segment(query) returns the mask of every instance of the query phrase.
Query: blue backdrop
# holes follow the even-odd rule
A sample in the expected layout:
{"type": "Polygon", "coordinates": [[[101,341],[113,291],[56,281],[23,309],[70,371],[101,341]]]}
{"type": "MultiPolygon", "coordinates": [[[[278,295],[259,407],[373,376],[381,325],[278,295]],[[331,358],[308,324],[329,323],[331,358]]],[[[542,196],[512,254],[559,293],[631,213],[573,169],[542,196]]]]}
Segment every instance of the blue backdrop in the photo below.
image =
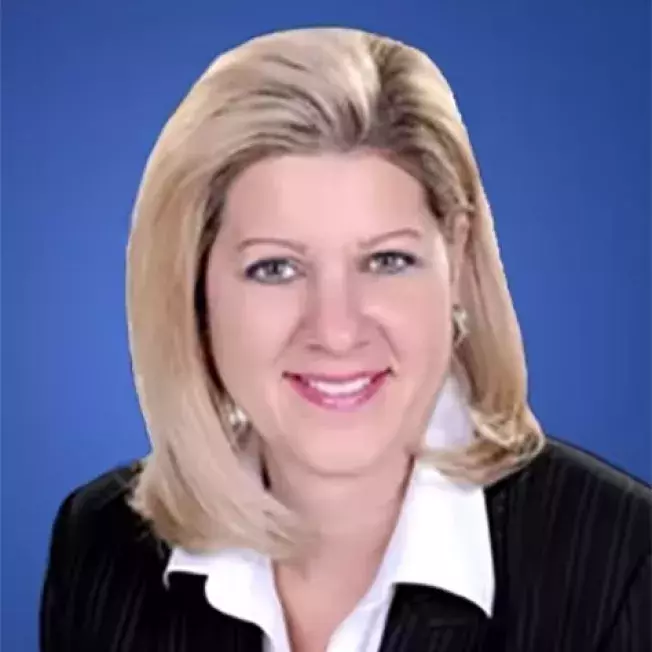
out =
{"type": "Polygon", "coordinates": [[[146,453],[147,442],[131,382],[124,315],[124,257],[131,206],[145,159],[163,123],[195,79],[217,53],[261,31],[311,24],[343,24],[388,33],[428,51],[449,77],[467,121],[493,206],[506,269],[522,324],[529,358],[532,402],[547,431],[577,443],[650,481],[650,79],[650,11],[647,0],[575,0],[511,3],[422,0],[332,0],[315,4],[288,0],[221,2],[4,0],[2,27],[2,647],[6,652],[35,652],[37,606],[52,516],[66,492],[109,467],[146,453]]]}

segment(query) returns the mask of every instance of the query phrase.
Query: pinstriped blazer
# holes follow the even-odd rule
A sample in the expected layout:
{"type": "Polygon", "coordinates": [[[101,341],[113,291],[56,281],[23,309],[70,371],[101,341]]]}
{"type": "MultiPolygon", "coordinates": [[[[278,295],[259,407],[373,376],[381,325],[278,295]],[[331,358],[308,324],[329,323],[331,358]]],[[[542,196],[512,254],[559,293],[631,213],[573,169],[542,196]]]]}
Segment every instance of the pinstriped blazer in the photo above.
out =
{"type": "MultiPolygon", "coordinates": [[[[652,495],[648,486],[589,454],[551,438],[545,451],[528,467],[486,490],[496,576],[494,615],[489,620],[477,606],[445,592],[413,585],[397,586],[379,652],[650,652],[652,648],[652,495]]],[[[220,614],[205,601],[202,577],[173,573],[166,588],[162,579],[170,549],[156,541],[124,502],[138,469],[137,465],[112,471],[73,492],[61,505],[54,523],[40,612],[41,652],[260,652],[263,638],[257,626],[220,614]]]]}

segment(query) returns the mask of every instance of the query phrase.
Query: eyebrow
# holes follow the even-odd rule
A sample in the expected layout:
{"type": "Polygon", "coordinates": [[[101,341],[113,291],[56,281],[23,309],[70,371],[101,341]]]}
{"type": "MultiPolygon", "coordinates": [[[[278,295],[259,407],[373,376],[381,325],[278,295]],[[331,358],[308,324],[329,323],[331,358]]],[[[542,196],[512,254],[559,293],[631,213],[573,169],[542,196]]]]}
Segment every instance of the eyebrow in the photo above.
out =
{"type": "Polygon", "coordinates": [[[283,246],[296,251],[299,253],[304,254],[307,250],[306,246],[294,241],[282,238],[272,237],[255,237],[251,238],[247,238],[241,241],[237,246],[237,249],[240,253],[249,247],[259,245],[268,245],[270,244],[283,246]]]}
{"type": "Polygon", "coordinates": [[[377,245],[386,240],[404,237],[406,237],[417,240],[421,240],[423,237],[423,233],[419,230],[415,228],[411,228],[403,228],[380,234],[372,237],[360,243],[361,248],[368,249],[377,245]]]}
{"type": "MultiPolygon", "coordinates": [[[[258,245],[276,245],[285,247],[295,251],[301,254],[305,254],[307,250],[306,246],[298,242],[284,238],[272,237],[253,237],[242,240],[237,246],[237,250],[241,252],[250,247],[258,245]]],[[[423,237],[423,233],[419,230],[414,228],[403,228],[376,235],[359,243],[360,249],[370,249],[384,241],[397,238],[405,237],[420,241],[423,237]]]]}

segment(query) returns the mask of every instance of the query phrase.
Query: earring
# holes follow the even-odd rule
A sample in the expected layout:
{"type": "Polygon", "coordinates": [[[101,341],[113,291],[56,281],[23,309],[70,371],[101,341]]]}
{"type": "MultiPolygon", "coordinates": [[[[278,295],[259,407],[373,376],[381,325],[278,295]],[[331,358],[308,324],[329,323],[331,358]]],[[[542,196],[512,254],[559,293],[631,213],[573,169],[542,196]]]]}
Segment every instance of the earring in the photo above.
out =
{"type": "Polygon", "coordinates": [[[452,309],[453,331],[453,346],[456,347],[469,335],[468,315],[467,311],[459,304],[455,304],[452,309]]]}
{"type": "Polygon", "coordinates": [[[245,413],[236,405],[233,403],[228,411],[228,416],[230,425],[236,435],[241,434],[247,430],[249,426],[249,421],[245,413]]]}

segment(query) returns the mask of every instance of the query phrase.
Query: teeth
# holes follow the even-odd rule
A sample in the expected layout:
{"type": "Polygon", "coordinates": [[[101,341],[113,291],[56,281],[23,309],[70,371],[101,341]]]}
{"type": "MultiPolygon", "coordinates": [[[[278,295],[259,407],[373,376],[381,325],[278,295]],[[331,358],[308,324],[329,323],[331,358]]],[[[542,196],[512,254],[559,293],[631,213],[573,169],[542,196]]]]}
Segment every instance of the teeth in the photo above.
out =
{"type": "Polygon", "coordinates": [[[309,380],[308,384],[312,387],[325,394],[333,396],[340,396],[354,394],[360,391],[370,384],[371,380],[371,377],[368,377],[346,382],[333,382],[315,381],[309,380]]]}

